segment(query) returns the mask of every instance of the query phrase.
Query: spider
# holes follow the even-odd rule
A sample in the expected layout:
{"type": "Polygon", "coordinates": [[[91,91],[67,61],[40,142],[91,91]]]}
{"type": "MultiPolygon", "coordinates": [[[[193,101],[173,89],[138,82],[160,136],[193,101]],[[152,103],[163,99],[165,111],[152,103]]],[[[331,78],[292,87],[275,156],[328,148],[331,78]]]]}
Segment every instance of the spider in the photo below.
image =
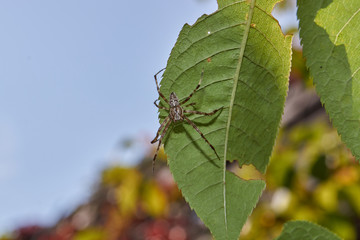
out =
{"type": "MultiPolygon", "coordinates": [[[[161,93],[157,79],[157,75],[166,69],[164,68],[154,75],[155,80],[158,92],[161,98],[163,98],[165,102],[169,105],[169,107],[165,107],[157,105],[157,100],[154,101],[154,104],[157,108],[162,109],[169,111],[169,114],[164,120],[161,124],[157,132],[155,138],[151,142],[152,144],[159,141],[159,143],[153,158],[153,171],[154,173],[155,162],[161,143],[161,142],[165,135],[169,127],[172,122],[176,123],[184,120],[194,128],[201,136],[212,149],[215,153],[218,158],[220,159],[214,147],[210,143],[199,129],[185,114],[186,113],[203,115],[207,115],[207,116],[215,114],[218,111],[224,107],[216,109],[209,113],[197,111],[187,110],[182,107],[182,105],[189,101],[194,94],[199,88],[203,77],[204,69],[201,73],[200,81],[196,87],[190,95],[180,102],[178,98],[175,93],[176,92],[171,92],[169,100],[161,93]],[[163,132],[160,134],[161,130],[163,132]]],[[[197,103],[190,103],[192,104],[185,105],[185,107],[194,105],[197,103]]]]}

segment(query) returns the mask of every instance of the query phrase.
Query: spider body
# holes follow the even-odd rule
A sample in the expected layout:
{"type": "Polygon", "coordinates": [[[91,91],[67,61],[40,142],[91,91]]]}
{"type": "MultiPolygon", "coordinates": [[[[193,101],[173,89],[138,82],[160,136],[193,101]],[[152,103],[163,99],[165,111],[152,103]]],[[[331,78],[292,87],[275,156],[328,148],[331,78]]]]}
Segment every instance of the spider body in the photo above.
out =
{"type": "MultiPolygon", "coordinates": [[[[215,149],[206,138],[200,130],[185,114],[186,113],[204,115],[212,115],[219,111],[222,107],[213,111],[209,113],[189,110],[183,109],[182,105],[191,99],[194,93],[199,89],[203,76],[203,71],[202,71],[199,83],[193,91],[188,97],[181,101],[180,101],[175,93],[171,92],[169,100],[161,93],[157,79],[157,75],[165,69],[165,68],[154,75],[155,80],[158,92],[160,96],[170,107],[165,107],[157,105],[157,99],[154,103],[157,108],[169,111],[169,114],[164,120],[161,124],[154,139],[150,142],[153,143],[159,141],[159,143],[153,159],[153,173],[154,171],[155,159],[156,159],[161,143],[161,142],[165,135],[169,127],[172,122],[176,122],[185,121],[193,127],[201,136],[212,149],[215,153],[218,158],[220,159],[215,149]]],[[[184,106],[188,106],[195,105],[195,103],[190,104],[184,106]]]]}
{"type": "Polygon", "coordinates": [[[183,115],[183,110],[175,93],[173,91],[170,95],[170,99],[169,100],[170,104],[169,116],[170,118],[173,122],[182,121],[184,120],[183,115]]]}

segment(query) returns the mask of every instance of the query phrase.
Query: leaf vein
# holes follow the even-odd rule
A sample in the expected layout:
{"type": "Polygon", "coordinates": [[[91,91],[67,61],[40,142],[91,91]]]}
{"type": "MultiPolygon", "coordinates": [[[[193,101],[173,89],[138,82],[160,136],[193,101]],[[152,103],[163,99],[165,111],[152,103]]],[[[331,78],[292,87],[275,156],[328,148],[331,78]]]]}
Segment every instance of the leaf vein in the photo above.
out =
{"type": "Polygon", "coordinates": [[[235,27],[247,24],[244,22],[240,22],[242,23],[239,23],[222,28],[221,28],[216,31],[209,33],[211,34],[206,34],[205,36],[200,38],[195,41],[191,42],[191,44],[185,49],[180,53],[179,52],[179,56],[176,57],[179,58],[184,54],[189,52],[187,51],[192,47],[197,43],[198,43],[203,40],[208,38],[211,35],[213,35],[229,29],[235,27]]]}
{"type": "MultiPolygon", "coordinates": [[[[200,64],[205,60],[209,58],[211,58],[219,54],[224,53],[230,51],[238,50],[240,48],[236,47],[234,48],[232,48],[224,49],[213,54],[209,56],[207,56],[201,59],[197,62],[188,68],[186,69],[181,70],[181,73],[174,79],[168,79],[172,82],[169,89],[172,89],[174,84],[178,84],[180,86],[177,82],[176,80],[178,79],[189,70],[196,67],[196,66],[200,64]]],[[[180,69],[179,66],[178,68],[180,69]]]]}
{"type": "Polygon", "coordinates": [[[259,67],[265,70],[272,75],[273,78],[276,78],[275,74],[271,71],[266,68],[258,63],[257,63],[249,57],[245,55],[244,54],[244,58],[248,59],[250,62],[259,67]]]}
{"type": "MultiPolygon", "coordinates": [[[[198,93],[201,89],[202,90],[211,85],[214,84],[226,81],[232,80],[234,78],[225,78],[227,79],[223,79],[215,81],[210,82],[210,83],[199,88],[197,91],[198,93]]],[[[188,96],[184,96],[184,97],[179,100],[181,101],[187,97],[188,96]]]]}
{"type": "Polygon", "coordinates": [[[256,27],[252,27],[252,29],[253,29],[260,33],[265,39],[269,44],[270,42],[270,44],[277,53],[280,59],[281,59],[281,56],[279,51],[276,47],[273,42],[268,39],[266,35],[255,26],[256,27]]]}
{"type": "Polygon", "coordinates": [[[200,167],[206,163],[208,163],[208,161],[203,161],[205,162],[202,162],[199,164],[195,166],[187,172],[184,174],[187,175],[191,173],[191,172],[200,167]]]}
{"type": "Polygon", "coordinates": [[[266,101],[266,102],[270,104],[272,102],[266,98],[266,97],[262,95],[250,86],[247,82],[242,80],[242,79],[239,78],[240,82],[244,84],[245,85],[256,94],[266,101]]]}
{"type": "Polygon", "coordinates": [[[255,139],[245,131],[239,127],[235,125],[231,124],[230,126],[242,132],[243,133],[256,144],[259,146],[261,146],[261,144],[255,139]]]}
{"type": "MultiPolygon", "coordinates": [[[[185,145],[180,148],[179,149],[174,158],[175,159],[177,159],[177,155],[187,147],[193,143],[199,140],[200,139],[202,139],[201,135],[200,137],[197,137],[199,138],[192,140],[194,141],[191,141],[185,145]]],[[[205,136],[209,134],[213,133],[217,131],[225,129],[225,127],[220,127],[222,128],[215,129],[207,133],[203,133],[204,137],[205,136]]]]}
{"type": "Polygon", "coordinates": [[[348,20],[344,25],[339,31],[336,35],[335,39],[334,44],[336,44],[338,38],[341,33],[345,28],[358,13],[360,12],[360,7],[348,20]]]}
{"type": "Polygon", "coordinates": [[[354,71],[354,72],[351,77],[354,77],[360,69],[360,67],[358,68],[354,71]]]}
{"type": "Polygon", "coordinates": [[[204,188],[197,192],[196,192],[194,196],[196,196],[201,193],[207,190],[212,187],[219,185],[217,184],[221,184],[224,182],[222,181],[218,181],[220,182],[216,182],[210,185],[208,185],[204,188]]]}
{"type": "Polygon", "coordinates": [[[253,111],[249,108],[245,107],[245,106],[238,103],[234,103],[234,106],[237,106],[246,110],[247,110],[253,114],[258,118],[261,119],[260,115],[259,115],[253,111]]]}

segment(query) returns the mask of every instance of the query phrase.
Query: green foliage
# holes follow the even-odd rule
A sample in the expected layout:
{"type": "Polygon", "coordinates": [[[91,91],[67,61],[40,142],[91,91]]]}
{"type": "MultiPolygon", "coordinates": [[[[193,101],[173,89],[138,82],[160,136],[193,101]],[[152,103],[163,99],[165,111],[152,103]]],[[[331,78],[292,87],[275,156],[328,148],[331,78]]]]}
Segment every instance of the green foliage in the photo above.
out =
{"type": "Polygon", "coordinates": [[[303,221],[292,221],[285,224],[284,229],[282,233],[276,240],[305,240],[303,239],[310,240],[341,240],[340,238],[326,229],[318,225],[309,222],[303,221]]]}
{"type": "Polygon", "coordinates": [[[305,220],[315,222],[331,230],[344,239],[351,240],[356,240],[356,222],[360,215],[358,198],[360,182],[360,167],[342,142],[335,129],[331,128],[325,119],[321,121],[313,121],[308,124],[301,124],[289,129],[284,129],[280,131],[266,176],[267,187],[260,200],[249,219],[247,224],[242,233],[242,240],[250,240],[255,239],[270,240],[278,236],[284,223],[290,220],[305,220]]]}
{"type": "Polygon", "coordinates": [[[302,41],[304,55],[307,60],[307,65],[313,77],[317,92],[328,113],[333,124],[337,129],[343,140],[347,145],[358,160],[360,159],[360,126],[359,122],[360,118],[360,53],[360,30],[359,26],[360,18],[360,1],[356,0],[328,0],[324,1],[302,0],[298,2],[298,17],[300,21],[300,34],[302,41]]]}
{"type": "MultiPolygon", "coordinates": [[[[216,149],[221,159],[218,159],[211,149],[195,130],[189,124],[178,124],[172,127],[165,142],[165,150],[168,155],[169,165],[174,177],[186,200],[208,227],[216,239],[237,239],[241,229],[256,203],[265,185],[261,180],[246,181],[225,170],[227,161],[238,160],[239,164],[253,164],[259,171],[265,172],[276,136],[286,96],[290,66],[291,46],[291,36],[284,36],[277,23],[271,15],[271,10],[277,1],[234,1],[219,1],[219,10],[208,16],[204,15],[192,26],[184,26],[172,51],[161,84],[161,90],[167,98],[174,91],[181,100],[187,97],[198,83],[202,70],[204,70],[204,77],[199,91],[193,96],[192,101],[196,103],[196,110],[207,112],[223,107],[219,113],[211,117],[194,115],[190,117],[216,149]]],[[[162,110],[159,117],[163,119],[168,113],[162,110]]],[[[166,105],[161,98],[162,105],[166,105]]]]}

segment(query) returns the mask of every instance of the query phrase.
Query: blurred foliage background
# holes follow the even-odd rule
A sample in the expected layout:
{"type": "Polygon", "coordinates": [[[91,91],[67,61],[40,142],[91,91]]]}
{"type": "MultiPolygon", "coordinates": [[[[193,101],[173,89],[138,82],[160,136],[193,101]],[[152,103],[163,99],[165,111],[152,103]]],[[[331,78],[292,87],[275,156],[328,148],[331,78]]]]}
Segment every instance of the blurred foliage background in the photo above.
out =
{"type": "MultiPolygon", "coordinates": [[[[259,176],[252,166],[235,167],[229,166],[230,170],[242,177],[247,179],[256,178],[266,178],[267,187],[255,209],[242,230],[241,239],[273,239],[281,232],[283,224],[289,220],[299,219],[313,221],[333,231],[345,239],[359,239],[360,219],[360,203],[357,198],[360,194],[360,168],[351,154],[327,120],[326,115],[322,115],[315,120],[308,123],[300,123],[288,129],[283,127],[280,132],[266,176],[259,176]]],[[[211,235],[207,229],[185,202],[176,186],[166,165],[166,157],[161,149],[159,160],[156,164],[156,172],[154,177],[151,172],[151,160],[154,149],[152,149],[137,168],[124,168],[120,166],[113,166],[103,170],[99,181],[94,188],[94,192],[89,201],[81,205],[70,214],[60,219],[55,226],[40,226],[36,225],[24,226],[0,238],[1,240],[26,239],[56,240],[60,239],[95,240],[105,239],[134,240],[140,239],[157,240],[202,240],[211,239],[211,235]]]]}
{"type": "MultiPolygon", "coordinates": [[[[247,179],[261,178],[266,180],[267,186],[258,204],[241,232],[241,239],[272,239],[279,235],[285,222],[291,220],[308,220],[322,225],[345,239],[351,240],[360,239],[360,171],[359,166],[332,126],[313,88],[312,81],[306,69],[301,49],[294,45],[289,95],[287,100],[282,124],[268,169],[264,177],[251,166],[244,166],[240,168],[234,164],[228,166],[229,170],[241,177],[247,179]]],[[[183,199],[166,165],[166,156],[161,148],[156,165],[156,170],[153,176],[151,162],[155,149],[155,145],[143,158],[140,164],[133,169],[114,165],[102,170],[98,182],[94,186],[91,198],[68,214],[60,218],[58,222],[51,226],[42,226],[35,224],[20,227],[8,233],[0,234],[0,240],[63,240],[67,239],[82,240],[135,240],[139,239],[156,240],[206,240],[212,238],[208,230],[183,199]]],[[[279,7],[286,8],[286,2],[279,7]]],[[[131,146],[132,140],[126,143],[131,146]]],[[[296,29],[290,31],[296,34],[296,29]]]]}

